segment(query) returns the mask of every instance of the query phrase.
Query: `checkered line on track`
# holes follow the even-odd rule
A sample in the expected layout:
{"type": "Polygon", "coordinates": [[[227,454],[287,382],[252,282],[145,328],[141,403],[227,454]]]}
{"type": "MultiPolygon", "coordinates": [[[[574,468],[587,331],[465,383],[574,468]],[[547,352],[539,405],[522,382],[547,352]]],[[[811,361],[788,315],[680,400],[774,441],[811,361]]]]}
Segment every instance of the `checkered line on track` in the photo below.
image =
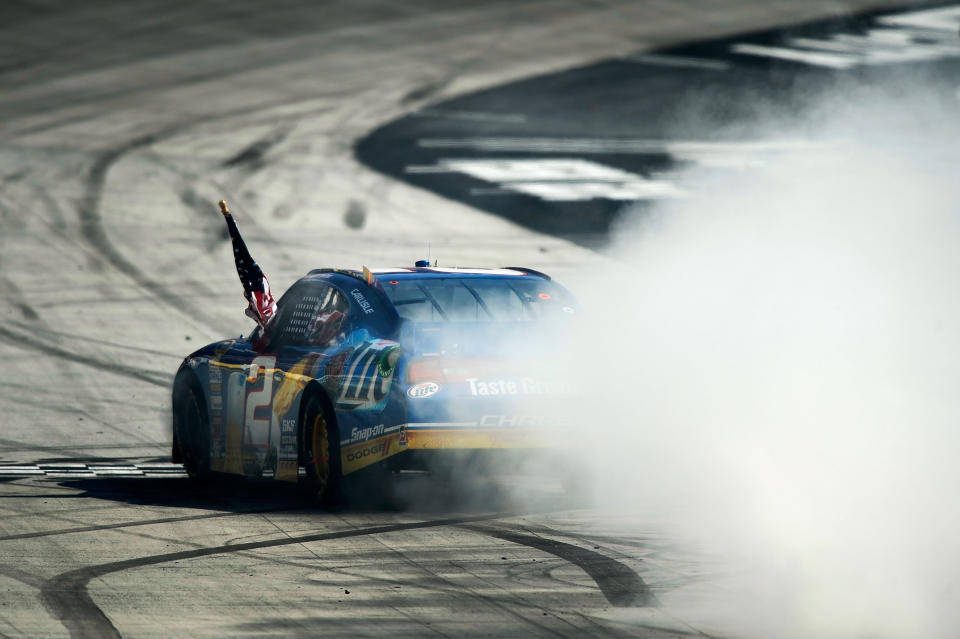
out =
{"type": "Polygon", "coordinates": [[[130,464],[99,464],[77,463],[52,463],[48,464],[0,464],[0,477],[22,476],[73,477],[186,477],[187,473],[181,464],[165,463],[130,464]]]}

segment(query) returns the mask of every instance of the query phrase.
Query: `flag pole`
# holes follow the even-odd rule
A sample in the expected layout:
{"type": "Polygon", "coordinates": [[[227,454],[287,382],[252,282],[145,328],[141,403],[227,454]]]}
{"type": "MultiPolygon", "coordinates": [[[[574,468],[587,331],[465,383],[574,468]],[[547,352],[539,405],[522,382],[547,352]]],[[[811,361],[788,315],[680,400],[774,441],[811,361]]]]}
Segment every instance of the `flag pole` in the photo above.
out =
{"type": "Polygon", "coordinates": [[[225,200],[219,200],[218,205],[227,225],[232,244],[235,263],[239,277],[244,289],[244,295],[248,302],[248,307],[244,313],[250,317],[261,327],[265,327],[275,314],[277,310],[277,306],[269,287],[269,283],[258,264],[254,261],[247,248],[225,200]]]}

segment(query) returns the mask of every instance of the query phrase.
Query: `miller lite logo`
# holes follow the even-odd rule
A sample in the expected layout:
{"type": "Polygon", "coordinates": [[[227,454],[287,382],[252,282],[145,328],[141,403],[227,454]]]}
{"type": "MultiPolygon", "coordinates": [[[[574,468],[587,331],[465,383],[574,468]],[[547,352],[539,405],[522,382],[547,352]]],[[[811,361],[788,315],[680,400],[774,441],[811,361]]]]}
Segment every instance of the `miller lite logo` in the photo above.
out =
{"type": "Polygon", "coordinates": [[[416,384],[407,390],[407,394],[409,398],[417,399],[429,397],[435,394],[440,390],[440,386],[438,384],[431,382],[416,384]]]}

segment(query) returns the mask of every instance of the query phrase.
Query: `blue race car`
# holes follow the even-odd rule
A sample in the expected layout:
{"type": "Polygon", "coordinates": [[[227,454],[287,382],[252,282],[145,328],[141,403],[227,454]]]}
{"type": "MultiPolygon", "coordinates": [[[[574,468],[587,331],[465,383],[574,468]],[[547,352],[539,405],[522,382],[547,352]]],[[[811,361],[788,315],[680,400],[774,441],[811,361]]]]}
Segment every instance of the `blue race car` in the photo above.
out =
{"type": "Polygon", "coordinates": [[[228,473],[300,483],[325,500],[336,498],[344,477],[371,466],[394,470],[427,468],[440,459],[456,465],[481,456],[516,459],[529,451],[553,448],[572,427],[556,407],[572,395],[570,385],[545,362],[548,355],[562,350],[580,310],[571,293],[545,275],[527,268],[479,269],[430,267],[424,260],[415,267],[357,271],[318,268],[299,280],[274,304],[269,312],[270,318],[246,337],[206,345],[186,358],[176,375],[173,392],[173,462],[182,462],[192,477],[228,473]]]}

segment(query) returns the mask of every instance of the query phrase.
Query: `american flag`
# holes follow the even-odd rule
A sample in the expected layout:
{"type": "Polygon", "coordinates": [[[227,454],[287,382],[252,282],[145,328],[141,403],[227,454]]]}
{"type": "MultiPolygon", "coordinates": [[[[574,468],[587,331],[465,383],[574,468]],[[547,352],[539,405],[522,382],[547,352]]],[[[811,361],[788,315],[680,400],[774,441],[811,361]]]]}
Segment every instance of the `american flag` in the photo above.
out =
{"type": "MultiPolygon", "coordinates": [[[[258,264],[252,258],[229,211],[225,210],[223,212],[232,242],[236,268],[243,287],[245,297],[248,301],[248,307],[244,312],[250,317],[256,321],[261,327],[265,327],[275,314],[277,308],[275,300],[271,293],[268,281],[258,264]]],[[[225,203],[221,206],[225,209],[225,203]]]]}

